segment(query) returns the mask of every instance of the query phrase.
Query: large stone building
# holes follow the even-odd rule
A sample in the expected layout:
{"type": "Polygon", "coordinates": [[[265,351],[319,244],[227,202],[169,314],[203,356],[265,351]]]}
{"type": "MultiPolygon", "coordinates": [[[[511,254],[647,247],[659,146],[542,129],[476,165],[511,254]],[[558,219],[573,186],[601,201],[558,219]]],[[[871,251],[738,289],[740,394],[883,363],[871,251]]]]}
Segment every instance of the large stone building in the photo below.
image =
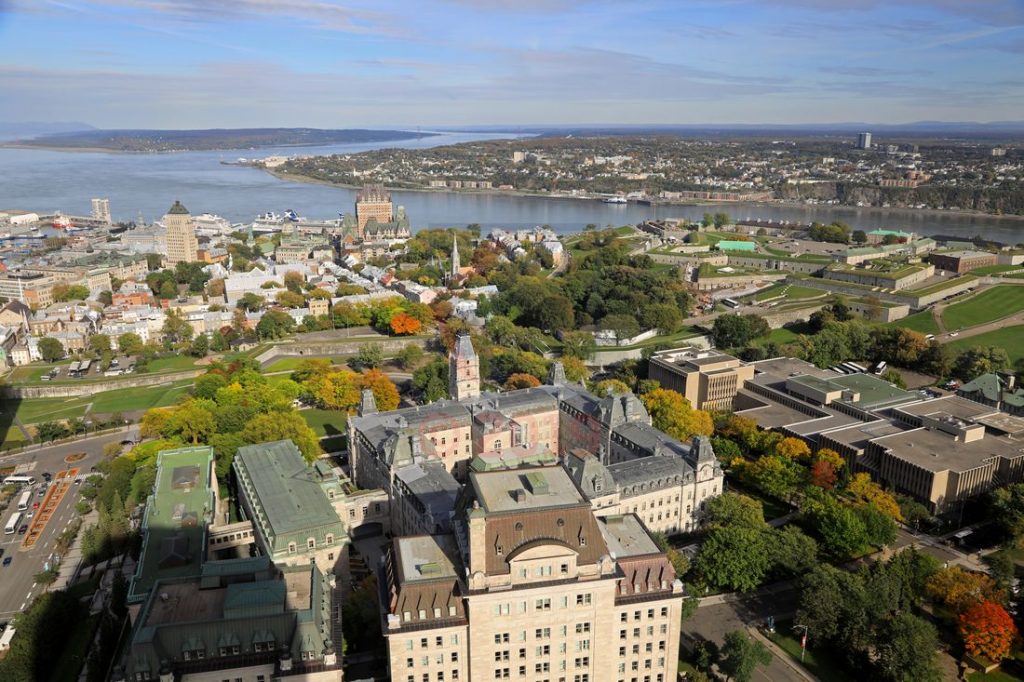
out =
{"type": "Polygon", "coordinates": [[[680,348],[656,353],[650,359],[649,378],[658,381],[663,388],[676,391],[683,395],[696,410],[731,410],[736,393],[745,382],[753,377],[754,371],[753,367],[727,354],[693,348],[680,348]]]}
{"type": "Polygon", "coordinates": [[[386,191],[382,185],[372,185],[367,185],[357,193],[355,205],[358,236],[363,239],[367,223],[372,220],[380,224],[391,223],[393,219],[393,206],[390,193],[386,191]]]}
{"type": "MultiPolygon", "coordinates": [[[[700,498],[722,492],[723,473],[717,465],[700,468],[696,450],[655,429],[640,399],[629,393],[598,398],[581,386],[567,382],[559,363],[554,363],[548,385],[499,393],[480,393],[477,361],[469,336],[458,338],[450,360],[453,391],[463,396],[460,400],[445,400],[429,405],[379,413],[371,403],[364,403],[359,415],[349,419],[350,465],[353,478],[360,487],[385,489],[391,501],[391,527],[396,534],[434,534],[450,530],[453,504],[476,459],[492,461],[567,457],[573,450],[585,450],[605,465],[650,458],[669,458],[679,461],[667,466],[684,479],[679,485],[698,485],[700,498]]],[[[670,496],[673,507],[642,519],[655,518],[658,528],[675,526],[676,530],[693,528],[698,520],[694,499],[688,499],[682,494],[670,496]]],[[[698,451],[711,453],[707,445],[698,451]]]]}
{"type": "Polygon", "coordinates": [[[166,242],[167,248],[165,260],[165,264],[172,268],[179,262],[194,262],[198,260],[198,244],[195,234],[195,228],[188,210],[179,201],[175,201],[163,220],[166,231],[166,242]]]}
{"type": "Polygon", "coordinates": [[[978,268],[996,265],[998,261],[997,254],[990,252],[974,250],[960,250],[956,251],[936,252],[929,255],[928,261],[938,269],[958,273],[964,273],[978,268]]]}
{"type": "Polygon", "coordinates": [[[1024,386],[1021,386],[1017,376],[1012,373],[990,373],[982,375],[958,388],[957,394],[970,400],[994,407],[1010,414],[1024,417],[1024,386]]]}
{"type": "Polygon", "coordinates": [[[291,440],[239,447],[233,462],[242,510],[252,523],[260,553],[270,557],[278,565],[299,565],[314,563],[323,571],[343,576],[347,571],[347,532],[332,502],[345,496],[340,480],[323,460],[309,465],[291,440]]]}
{"type": "MultiPolygon", "coordinates": [[[[306,682],[328,682],[342,679],[341,660],[342,640],[339,601],[340,591],[331,572],[322,569],[328,561],[287,561],[266,551],[263,556],[216,560],[211,550],[222,537],[238,542],[243,548],[252,541],[252,527],[245,523],[219,524],[220,507],[213,449],[204,445],[159,452],[153,493],[148,497],[141,528],[143,540],[141,554],[129,587],[128,602],[132,626],[130,642],[111,678],[128,682],[213,682],[226,679],[245,682],[266,682],[282,678],[306,682]]],[[[259,526],[260,531],[306,533],[306,528],[278,531],[279,515],[286,503],[270,496],[290,495],[297,486],[296,503],[316,506],[300,471],[266,464],[256,452],[243,455],[242,472],[261,489],[258,494],[272,511],[269,522],[259,526]]]]}
{"type": "Polygon", "coordinates": [[[598,517],[564,468],[551,466],[471,473],[454,517],[452,534],[395,538],[383,569],[385,629],[391,679],[397,682],[511,679],[535,681],[568,680],[582,682],[645,680],[661,682],[676,679],[683,588],[671,565],[635,514],[598,517]]]}

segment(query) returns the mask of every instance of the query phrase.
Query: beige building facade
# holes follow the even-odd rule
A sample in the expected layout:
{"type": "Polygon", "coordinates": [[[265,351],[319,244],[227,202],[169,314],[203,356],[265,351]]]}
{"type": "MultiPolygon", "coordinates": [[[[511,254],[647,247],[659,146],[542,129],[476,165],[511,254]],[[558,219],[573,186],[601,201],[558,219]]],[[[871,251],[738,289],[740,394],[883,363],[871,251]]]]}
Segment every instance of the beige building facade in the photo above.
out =
{"type": "Polygon", "coordinates": [[[179,262],[194,262],[198,260],[198,244],[195,234],[195,228],[188,210],[177,200],[164,217],[166,231],[167,251],[165,261],[169,267],[173,267],[179,262]]]}
{"type": "Polygon", "coordinates": [[[718,352],[687,347],[655,353],[650,360],[649,378],[659,381],[661,387],[676,391],[683,395],[696,410],[731,410],[736,393],[754,374],[754,368],[732,356],[718,352]]]}
{"type": "Polygon", "coordinates": [[[357,195],[355,206],[358,236],[362,239],[367,224],[371,219],[380,224],[393,222],[393,205],[390,193],[386,191],[382,185],[366,185],[357,195]]]}

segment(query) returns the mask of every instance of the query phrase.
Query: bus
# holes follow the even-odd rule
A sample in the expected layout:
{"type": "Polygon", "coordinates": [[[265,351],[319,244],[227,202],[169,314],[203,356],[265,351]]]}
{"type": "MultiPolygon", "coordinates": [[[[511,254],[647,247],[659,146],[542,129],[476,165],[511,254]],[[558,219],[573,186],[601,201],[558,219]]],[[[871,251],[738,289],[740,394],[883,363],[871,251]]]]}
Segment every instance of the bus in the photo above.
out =
{"type": "Polygon", "coordinates": [[[30,489],[24,491],[18,501],[17,509],[20,511],[24,511],[28,509],[29,504],[32,498],[32,492],[30,489]]]}
{"type": "Polygon", "coordinates": [[[854,370],[855,373],[867,373],[867,368],[861,365],[851,362],[846,363],[850,368],[854,370]]]}
{"type": "Polygon", "coordinates": [[[32,486],[36,484],[36,480],[33,476],[25,475],[9,475],[3,481],[3,485],[25,485],[32,486]]]}
{"type": "Polygon", "coordinates": [[[77,377],[79,372],[79,366],[80,366],[78,361],[74,361],[68,368],[67,373],[69,377],[77,377]]]}
{"type": "Polygon", "coordinates": [[[887,365],[887,361],[880,361],[873,372],[877,375],[879,375],[885,372],[887,365]]]}
{"type": "Polygon", "coordinates": [[[18,529],[22,514],[21,512],[15,512],[10,518],[5,527],[5,535],[13,535],[18,529]]]}
{"type": "Polygon", "coordinates": [[[730,308],[738,308],[741,304],[737,301],[730,298],[726,298],[721,302],[725,305],[730,308]]]}

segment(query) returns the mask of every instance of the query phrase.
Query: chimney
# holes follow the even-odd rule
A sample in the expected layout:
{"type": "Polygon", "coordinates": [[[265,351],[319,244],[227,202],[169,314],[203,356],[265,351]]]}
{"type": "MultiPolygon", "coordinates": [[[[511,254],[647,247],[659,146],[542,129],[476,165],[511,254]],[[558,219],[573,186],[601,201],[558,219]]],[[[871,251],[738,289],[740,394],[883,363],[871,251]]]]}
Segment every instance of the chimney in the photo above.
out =
{"type": "Polygon", "coordinates": [[[477,573],[486,574],[486,522],[485,513],[480,507],[478,501],[474,501],[473,506],[468,513],[469,555],[469,571],[471,576],[477,573]]]}

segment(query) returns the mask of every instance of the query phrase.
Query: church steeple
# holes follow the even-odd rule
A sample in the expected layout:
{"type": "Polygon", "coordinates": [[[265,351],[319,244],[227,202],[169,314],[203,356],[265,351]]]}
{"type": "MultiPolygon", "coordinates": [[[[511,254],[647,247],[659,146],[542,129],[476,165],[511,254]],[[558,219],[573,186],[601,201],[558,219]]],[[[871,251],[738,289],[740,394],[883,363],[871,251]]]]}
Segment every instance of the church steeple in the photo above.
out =
{"type": "Polygon", "coordinates": [[[449,274],[450,281],[454,281],[460,274],[461,267],[460,256],[458,250],[457,236],[453,234],[453,246],[451,254],[451,268],[449,274]]]}

